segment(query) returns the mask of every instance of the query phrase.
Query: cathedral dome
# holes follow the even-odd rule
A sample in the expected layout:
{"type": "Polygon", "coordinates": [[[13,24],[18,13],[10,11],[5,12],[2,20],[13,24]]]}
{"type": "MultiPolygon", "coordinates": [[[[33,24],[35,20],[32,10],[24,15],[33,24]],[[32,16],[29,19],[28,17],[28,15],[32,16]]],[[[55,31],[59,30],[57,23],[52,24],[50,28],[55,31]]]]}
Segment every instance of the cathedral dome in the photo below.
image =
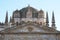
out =
{"type": "MultiPolygon", "coordinates": [[[[28,7],[22,8],[20,11],[19,9],[20,13],[27,13],[29,5],[28,7]]],[[[32,11],[32,13],[37,13],[37,10],[35,8],[31,7],[30,6],[30,11],[32,11]]]]}
{"type": "Polygon", "coordinates": [[[21,18],[26,18],[27,16],[27,12],[30,11],[31,12],[28,16],[28,18],[30,14],[34,16],[37,16],[38,14],[38,10],[32,7],[28,6],[29,7],[25,7],[19,10],[16,10],[12,13],[16,16],[13,17],[17,17],[19,16],[17,15],[21,15],[19,17],[21,18]]]}
{"type": "Polygon", "coordinates": [[[30,12],[28,16],[28,18],[30,14],[32,17],[32,14],[37,13],[39,12],[34,8],[29,6],[27,7],[25,7],[20,10],[19,10],[21,18],[26,18],[27,16],[27,12],[29,11],[30,12]]]}

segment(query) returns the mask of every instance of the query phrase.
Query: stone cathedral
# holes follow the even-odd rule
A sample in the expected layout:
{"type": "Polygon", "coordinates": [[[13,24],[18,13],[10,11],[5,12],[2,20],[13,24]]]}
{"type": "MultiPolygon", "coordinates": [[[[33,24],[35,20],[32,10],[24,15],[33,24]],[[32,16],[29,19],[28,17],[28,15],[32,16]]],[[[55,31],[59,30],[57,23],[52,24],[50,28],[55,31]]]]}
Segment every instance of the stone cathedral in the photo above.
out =
{"type": "Polygon", "coordinates": [[[55,20],[54,13],[53,11],[52,14],[52,19],[50,20],[52,20],[51,24],[51,28],[49,25],[49,21],[48,12],[44,13],[44,11],[42,9],[38,11],[38,10],[34,8],[29,5],[27,7],[21,8],[23,9],[13,11],[13,13],[11,17],[10,16],[10,20],[8,23],[8,12],[6,12],[5,23],[1,23],[0,21],[0,40],[60,40],[60,33],[59,35],[60,31],[56,30],[55,20]],[[46,18],[45,16],[46,13],[46,18]]]}

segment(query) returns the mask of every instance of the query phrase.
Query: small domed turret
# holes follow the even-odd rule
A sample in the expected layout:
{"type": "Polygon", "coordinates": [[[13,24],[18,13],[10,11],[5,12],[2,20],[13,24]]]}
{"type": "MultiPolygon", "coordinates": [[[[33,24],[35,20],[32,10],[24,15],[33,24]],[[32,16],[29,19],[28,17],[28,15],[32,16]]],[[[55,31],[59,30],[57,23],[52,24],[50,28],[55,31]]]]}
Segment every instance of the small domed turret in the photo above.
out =
{"type": "Polygon", "coordinates": [[[38,12],[43,13],[44,13],[44,11],[42,9],[38,12]]]}
{"type": "Polygon", "coordinates": [[[38,18],[44,18],[44,11],[42,10],[40,10],[38,16],[38,18]]]}

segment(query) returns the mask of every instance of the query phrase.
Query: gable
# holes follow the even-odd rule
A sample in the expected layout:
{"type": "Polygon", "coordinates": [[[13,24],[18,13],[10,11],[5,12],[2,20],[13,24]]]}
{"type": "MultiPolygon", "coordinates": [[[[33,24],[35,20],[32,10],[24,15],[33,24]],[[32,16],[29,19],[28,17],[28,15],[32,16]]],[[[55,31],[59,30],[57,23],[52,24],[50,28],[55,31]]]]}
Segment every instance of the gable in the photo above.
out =
{"type": "Polygon", "coordinates": [[[46,27],[46,28],[42,26],[38,25],[40,24],[34,23],[24,23],[20,25],[14,27],[8,28],[2,31],[3,32],[15,32],[13,33],[20,32],[46,32],[44,33],[51,32],[55,32],[50,29],[52,28],[46,27]]]}
{"type": "Polygon", "coordinates": [[[11,31],[14,32],[46,32],[46,31],[42,29],[39,27],[39,28],[36,26],[30,25],[26,25],[28,26],[23,26],[22,28],[18,28],[11,31]]]}

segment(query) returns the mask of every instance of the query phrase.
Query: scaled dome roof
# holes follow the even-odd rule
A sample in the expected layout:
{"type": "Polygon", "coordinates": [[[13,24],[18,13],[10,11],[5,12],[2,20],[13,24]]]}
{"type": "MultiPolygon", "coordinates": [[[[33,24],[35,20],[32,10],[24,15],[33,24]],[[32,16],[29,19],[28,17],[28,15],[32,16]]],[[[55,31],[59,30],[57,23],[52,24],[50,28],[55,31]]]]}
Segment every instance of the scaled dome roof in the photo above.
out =
{"type": "MultiPolygon", "coordinates": [[[[28,7],[24,7],[26,8],[22,8],[20,11],[19,9],[20,13],[24,13],[22,12],[26,13],[28,11],[28,7]]],[[[30,11],[31,9],[32,13],[37,13],[38,12],[35,8],[31,7],[30,6],[30,11]]]]}

